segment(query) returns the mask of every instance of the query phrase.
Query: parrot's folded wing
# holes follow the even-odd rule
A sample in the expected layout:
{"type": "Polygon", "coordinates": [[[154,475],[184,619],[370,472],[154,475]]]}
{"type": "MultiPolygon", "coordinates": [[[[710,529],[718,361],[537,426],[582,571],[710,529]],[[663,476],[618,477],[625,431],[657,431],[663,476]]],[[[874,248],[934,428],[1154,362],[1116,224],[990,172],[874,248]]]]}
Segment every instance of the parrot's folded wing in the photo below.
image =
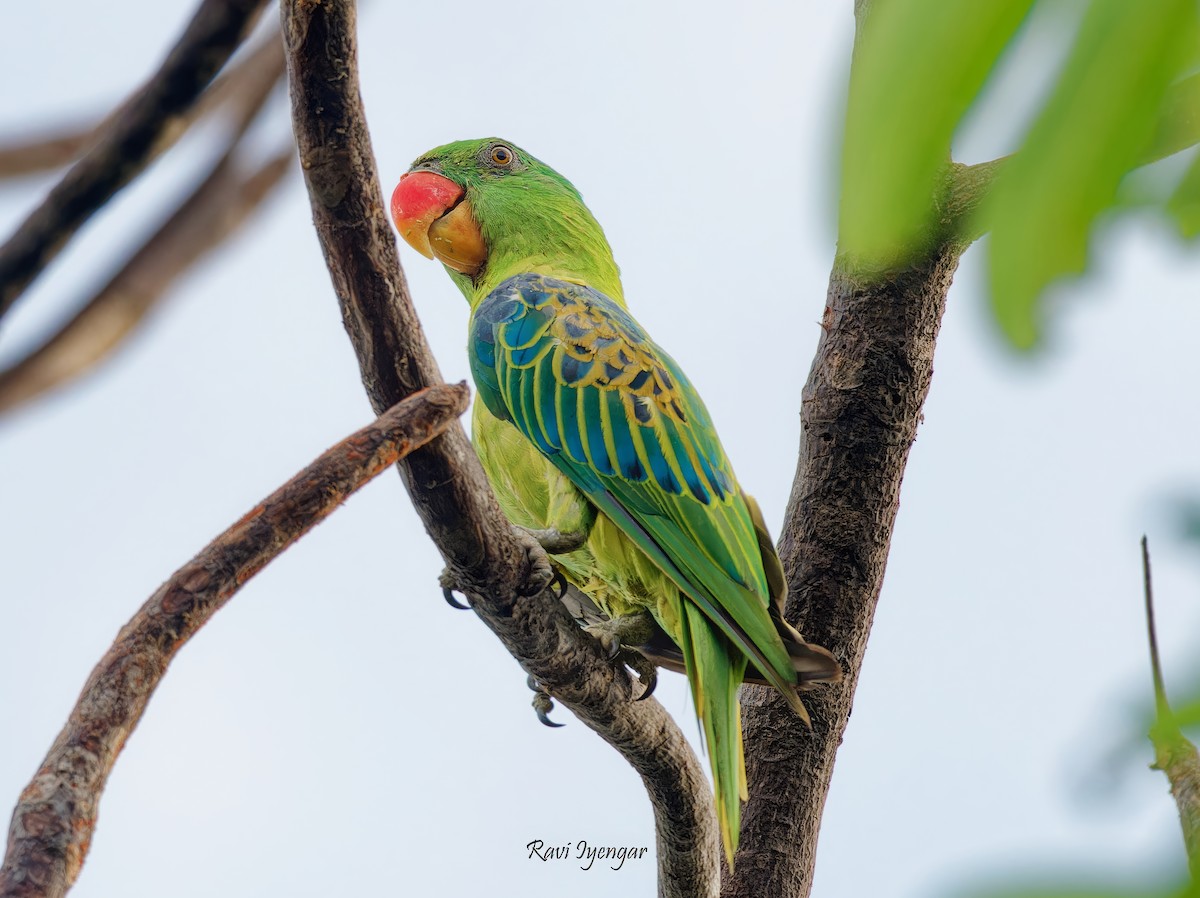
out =
{"type": "Polygon", "coordinates": [[[682,589],[682,593],[785,695],[794,695],[793,661],[776,630],[756,528],[703,403],[677,365],[616,302],[587,286],[534,274],[522,274],[506,280],[474,309],[469,350],[479,396],[493,414],[512,423],[682,589]]]}

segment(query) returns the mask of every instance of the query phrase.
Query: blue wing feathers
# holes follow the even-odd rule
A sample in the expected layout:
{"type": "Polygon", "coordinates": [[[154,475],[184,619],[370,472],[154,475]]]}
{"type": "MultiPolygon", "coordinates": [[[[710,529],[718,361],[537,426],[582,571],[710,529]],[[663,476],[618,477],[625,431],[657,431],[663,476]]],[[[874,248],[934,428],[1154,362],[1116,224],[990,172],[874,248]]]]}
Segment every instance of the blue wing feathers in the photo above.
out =
{"type": "Polygon", "coordinates": [[[588,458],[593,466],[599,473],[612,476],[616,473],[608,454],[605,438],[603,419],[601,409],[601,394],[599,390],[591,389],[577,390],[580,400],[580,416],[588,458]]]}
{"type": "Polygon", "coordinates": [[[587,459],[582,440],[578,414],[578,398],[577,391],[559,383],[556,389],[555,402],[562,434],[564,438],[563,443],[572,460],[580,464],[585,464],[587,459]]]}

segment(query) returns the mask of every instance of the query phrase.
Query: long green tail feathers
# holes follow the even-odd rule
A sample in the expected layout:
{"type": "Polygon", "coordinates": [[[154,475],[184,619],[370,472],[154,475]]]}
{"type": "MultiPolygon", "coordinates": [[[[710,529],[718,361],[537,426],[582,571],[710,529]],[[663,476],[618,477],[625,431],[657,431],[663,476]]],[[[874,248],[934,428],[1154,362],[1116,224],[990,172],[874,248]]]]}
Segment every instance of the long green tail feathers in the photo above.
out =
{"type": "Polygon", "coordinates": [[[716,809],[722,842],[728,863],[732,867],[740,830],[740,804],[748,798],[742,739],[738,693],[747,662],[740,652],[732,658],[727,637],[717,631],[701,610],[694,603],[683,601],[682,605],[680,645],[683,651],[697,715],[708,752],[713,777],[716,809]]]}

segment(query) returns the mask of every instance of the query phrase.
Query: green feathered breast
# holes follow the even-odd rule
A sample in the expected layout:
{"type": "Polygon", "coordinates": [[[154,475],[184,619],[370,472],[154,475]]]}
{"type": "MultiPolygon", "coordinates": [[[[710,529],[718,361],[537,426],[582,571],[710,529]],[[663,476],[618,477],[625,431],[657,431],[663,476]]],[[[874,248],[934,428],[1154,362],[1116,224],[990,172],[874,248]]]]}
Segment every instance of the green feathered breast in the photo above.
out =
{"type": "MultiPolygon", "coordinates": [[[[781,690],[794,691],[795,673],[768,611],[769,598],[757,535],[727,459],[701,400],[673,360],[652,342],[632,317],[604,294],[583,285],[535,274],[520,274],[505,281],[475,307],[470,330],[470,361],[480,398],[493,415],[512,424],[665,574],[702,613],[781,690]]],[[[668,632],[677,631],[678,623],[669,621],[668,632]]]]}

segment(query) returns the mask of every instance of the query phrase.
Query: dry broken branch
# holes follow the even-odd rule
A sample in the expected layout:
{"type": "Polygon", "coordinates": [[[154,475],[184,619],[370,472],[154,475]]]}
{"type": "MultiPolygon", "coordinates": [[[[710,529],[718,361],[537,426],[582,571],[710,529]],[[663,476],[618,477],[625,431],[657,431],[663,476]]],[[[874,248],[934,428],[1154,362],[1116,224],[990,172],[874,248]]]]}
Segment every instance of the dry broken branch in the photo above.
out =
{"type": "MultiPolygon", "coordinates": [[[[537,681],[624,755],[644,779],[656,818],[660,896],[704,896],[716,894],[718,843],[711,794],[698,762],[669,715],[653,699],[633,704],[627,675],[607,661],[597,642],[583,634],[549,589],[530,595],[530,551],[504,519],[462,429],[457,427],[401,463],[401,474],[426,527],[446,561],[450,578],[469,597],[476,612],[537,681]]],[[[282,12],[296,134],[316,226],[368,394],[377,408],[441,378],[424,338],[403,279],[374,164],[357,82],[354,3],[319,4],[282,0],[282,12]]]]}
{"type": "Polygon", "coordinates": [[[250,577],[344,502],[350,494],[411,451],[433,439],[466,410],[469,394],[465,385],[439,385],[406,399],[374,422],[329,450],[210,544],[163,584],[121,631],[113,645],[93,671],[66,724],[16,806],[10,827],[7,851],[0,873],[0,895],[4,898],[56,898],[65,894],[77,878],[91,842],[99,799],[113,765],[175,654],[250,577]]]}
{"type": "Polygon", "coordinates": [[[157,72],[125,105],[88,150],[0,249],[0,317],[96,210],[137,175],[161,151],[201,92],[240,44],[263,8],[266,0],[204,0],[190,23],[157,72]]]}

